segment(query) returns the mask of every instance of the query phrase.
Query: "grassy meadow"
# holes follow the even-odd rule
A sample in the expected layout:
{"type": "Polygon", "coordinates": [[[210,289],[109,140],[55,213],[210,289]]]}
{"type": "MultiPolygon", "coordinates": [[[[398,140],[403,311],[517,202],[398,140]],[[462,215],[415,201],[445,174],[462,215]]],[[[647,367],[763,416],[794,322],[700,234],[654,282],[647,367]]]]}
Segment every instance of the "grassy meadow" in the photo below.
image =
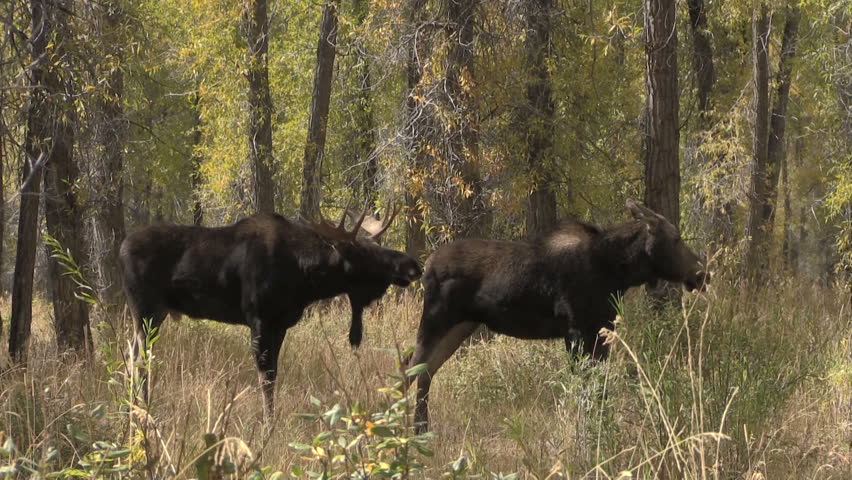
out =
{"type": "MultiPolygon", "coordinates": [[[[417,294],[393,292],[365,315],[365,342],[354,352],[348,345],[349,308],[340,300],[311,309],[286,338],[281,357],[274,426],[265,429],[261,421],[261,398],[246,328],[184,319],[167,319],[153,348],[151,403],[146,410],[129,407],[130,385],[123,366],[130,325],[124,315],[95,326],[96,356],[87,362],[56,358],[48,302],[37,302],[28,369],[10,368],[6,357],[0,377],[0,478],[48,477],[111,478],[280,478],[312,475],[318,478],[358,478],[390,476],[401,478],[516,478],[627,479],[852,479],[852,347],[848,296],[842,289],[781,281],[755,294],[719,277],[707,293],[684,295],[682,307],[655,312],[638,289],[624,299],[611,361],[592,366],[570,359],[561,341],[523,341],[499,336],[459,351],[437,374],[430,401],[433,434],[412,439],[407,396],[393,388],[400,378],[399,353],[413,344],[421,306],[417,294]]],[[[7,318],[8,298],[2,308],[7,318]]]]}

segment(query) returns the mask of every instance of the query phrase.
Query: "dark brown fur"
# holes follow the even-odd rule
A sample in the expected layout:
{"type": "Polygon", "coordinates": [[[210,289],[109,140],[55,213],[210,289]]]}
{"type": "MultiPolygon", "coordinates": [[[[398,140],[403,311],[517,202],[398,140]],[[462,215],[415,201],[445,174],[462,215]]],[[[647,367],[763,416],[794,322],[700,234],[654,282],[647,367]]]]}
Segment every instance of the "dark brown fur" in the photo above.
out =
{"type": "Polygon", "coordinates": [[[524,339],[564,338],[567,346],[578,332],[585,351],[595,359],[605,359],[609,348],[597,334],[601,328],[614,328],[615,309],[612,299],[632,287],[661,279],[685,284],[689,289],[701,287],[706,279],[700,259],[682,241],[676,228],[664,218],[631,202],[629,206],[636,220],[607,228],[579,222],[566,222],[532,242],[512,242],[488,240],[460,240],[436,250],[427,262],[423,277],[424,304],[415,353],[409,363],[410,367],[425,362],[428,370],[418,376],[418,402],[415,419],[422,430],[428,428],[428,393],[433,375],[479,325],[484,323],[491,331],[524,339]]]}
{"type": "Polygon", "coordinates": [[[122,244],[120,251],[128,302],[136,322],[137,337],[135,349],[144,341],[143,319],[149,319],[151,327],[158,327],[168,312],[175,311],[192,317],[250,326],[253,351],[261,378],[267,418],[272,415],[274,386],[279,351],[287,330],[299,321],[305,308],[315,301],[343,294],[348,295],[352,311],[350,343],[358,347],[362,336],[362,313],[364,308],[384,294],[390,284],[406,286],[421,276],[421,268],[415,260],[404,253],[381,247],[372,241],[336,234],[334,228],[323,224],[310,225],[275,215],[256,215],[226,227],[214,228],[173,225],[150,226],[128,236],[122,244]]]}

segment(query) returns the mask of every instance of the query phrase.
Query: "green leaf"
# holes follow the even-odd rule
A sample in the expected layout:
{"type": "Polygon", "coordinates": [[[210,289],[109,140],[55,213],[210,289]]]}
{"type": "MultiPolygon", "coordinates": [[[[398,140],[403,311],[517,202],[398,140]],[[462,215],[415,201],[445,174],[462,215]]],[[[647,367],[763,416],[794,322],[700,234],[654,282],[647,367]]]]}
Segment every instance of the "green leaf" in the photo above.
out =
{"type": "Polygon", "coordinates": [[[404,372],[406,377],[412,377],[418,375],[427,371],[428,364],[422,363],[409,368],[404,372]]]}
{"type": "Polygon", "coordinates": [[[110,442],[104,441],[97,441],[93,443],[93,448],[97,450],[110,450],[117,447],[116,446],[116,445],[110,442]]]}
{"type": "Polygon", "coordinates": [[[83,478],[91,478],[91,473],[85,470],[77,469],[65,469],[60,472],[55,478],[66,478],[70,477],[83,478]]]}
{"type": "Polygon", "coordinates": [[[343,409],[340,404],[335,404],[330,410],[326,411],[323,415],[324,420],[326,421],[327,425],[332,426],[336,424],[339,420],[341,416],[343,409]]]}
{"type": "Polygon", "coordinates": [[[357,436],[356,438],[346,445],[345,448],[348,450],[350,450],[357,445],[360,441],[360,440],[357,436]]]}
{"type": "Polygon", "coordinates": [[[15,449],[14,443],[11,438],[7,438],[0,449],[0,454],[6,457],[10,457],[15,449]]]}
{"type": "Polygon", "coordinates": [[[131,450],[127,448],[124,448],[120,449],[116,449],[111,451],[107,454],[107,458],[115,459],[119,458],[123,458],[129,456],[131,452],[131,450]]]}
{"type": "Polygon", "coordinates": [[[75,426],[69,423],[70,424],[66,424],[66,430],[70,433],[71,437],[77,440],[86,444],[90,443],[89,437],[75,426]]]}
{"type": "Polygon", "coordinates": [[[386,426],[374,425],[371,430],[376,436],[383,437],[390,437],[394,436],[394,432],[386,426]]]}
{"type": "Polygon", "coordinates": [[[98,420],[103,418],[106,412],[106,405],[103,403],[99,404],[89,412],[90,417],[94,419],[98,420]]]}
{"type": "Polygon", "coordinates": [[[48,448],[45,460],[48,462],[51,462],[55,460],[59,457],[59,451],[55,448],[51,446],[51,447],[48,448]]]}
{"type": "Polygon", "coordinates": [[[459,474],[463,473],[467,470],[468,466],[467,460],[464,456],[460,456],[459,458],[449,464],[451,471],[455,474],[459,474]]]}
{"type": "Polygon", "coordinates": [[[417,442],[411,442],[416,450],[423,455],[427,457],[432,457],[435,453],[424,445],[417,442]]]}

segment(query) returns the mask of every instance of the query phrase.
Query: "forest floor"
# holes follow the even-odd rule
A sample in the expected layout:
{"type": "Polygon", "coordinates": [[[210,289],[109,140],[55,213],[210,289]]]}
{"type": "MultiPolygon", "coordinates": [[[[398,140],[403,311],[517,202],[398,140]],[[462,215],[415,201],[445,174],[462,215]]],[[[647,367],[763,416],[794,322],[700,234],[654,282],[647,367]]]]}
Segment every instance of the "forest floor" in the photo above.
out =
{"type": "MultiPolygon", "coordinates": [[[[281,354],[275,426],[262,428],[260,396],[246,328],[191,320],[167,319],[153,348],[151,401],[147,410],[129,409],[130,387],[123,364],[130,334],[123,314],[95,326],[95,357],[86,363],[56,358],[48,302],[37,301],[28,368],[8,368],[8,358],[0,358],[0,469],[0,478],[12,471],[62,472],[90,478],[271,478],[276,470],[298,475],[326,470],[327,478],[358,478],[357,470],[397,472],[399,478],[427,478],[480,476],[491,479],[517,472],[518,478],[852,479],[852,341],[848,297],[840,289],[782,281],[756,294],[719,279],[705,294],[684,294],[683,306],[660,313],[651,310],[640,291],[626,297],[610,362],[592,366],[571,359],[561,341],[523,341],[500,336],[471,345],[451,358],[434,379],[430,404],[433,436],[412,437],[406,397],[393,388],[400,376],[399,352],[413,345],[420,309],[417,295],[391,293],[365,315],[365,339],[359,351],[348,346],[349,306],[340,300],[310,310],[288,334],[281,354]],[[229,465],[216,473],[203,466],[205,433],[208,445],[225,445],[210,462],[229,465]],[[296,413],[327,414],[313,417],[296,413]]],[[[7,319],[8,298],[1,307],[7,319]]]]}

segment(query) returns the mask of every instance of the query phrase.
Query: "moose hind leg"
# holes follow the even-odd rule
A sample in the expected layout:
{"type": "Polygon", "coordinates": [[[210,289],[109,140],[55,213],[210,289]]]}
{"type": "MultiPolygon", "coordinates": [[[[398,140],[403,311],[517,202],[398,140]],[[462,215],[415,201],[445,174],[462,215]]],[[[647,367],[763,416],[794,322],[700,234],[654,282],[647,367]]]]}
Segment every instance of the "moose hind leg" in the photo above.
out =
{"type": "Polygon", "coordinates": [[[256,363],[264,404],[263,410],[264,414],[264,422],[268,425],[272,423],[274,412],[274,403],[275,383],[277,375],[277,367],[280,351],[286,332],[286,328],[281,328],[276,325],[271,327],[256,319],[252,324],[252,348],[256,363]]]}
{"type": "Polygon", "coordinates": [[[417,433],[422,433],[428,430],[428,408],[429,394],[432,378],[440,368],[472,333],[476,330],[479,324],[475,322],[465,322],[455,325],[442,335],[420,335],[415,353],[408,366],[412,366],[422,363],[426,363],[426,370],[417,376],[417,401],[415,409],[415,428],[417,433]]]}

